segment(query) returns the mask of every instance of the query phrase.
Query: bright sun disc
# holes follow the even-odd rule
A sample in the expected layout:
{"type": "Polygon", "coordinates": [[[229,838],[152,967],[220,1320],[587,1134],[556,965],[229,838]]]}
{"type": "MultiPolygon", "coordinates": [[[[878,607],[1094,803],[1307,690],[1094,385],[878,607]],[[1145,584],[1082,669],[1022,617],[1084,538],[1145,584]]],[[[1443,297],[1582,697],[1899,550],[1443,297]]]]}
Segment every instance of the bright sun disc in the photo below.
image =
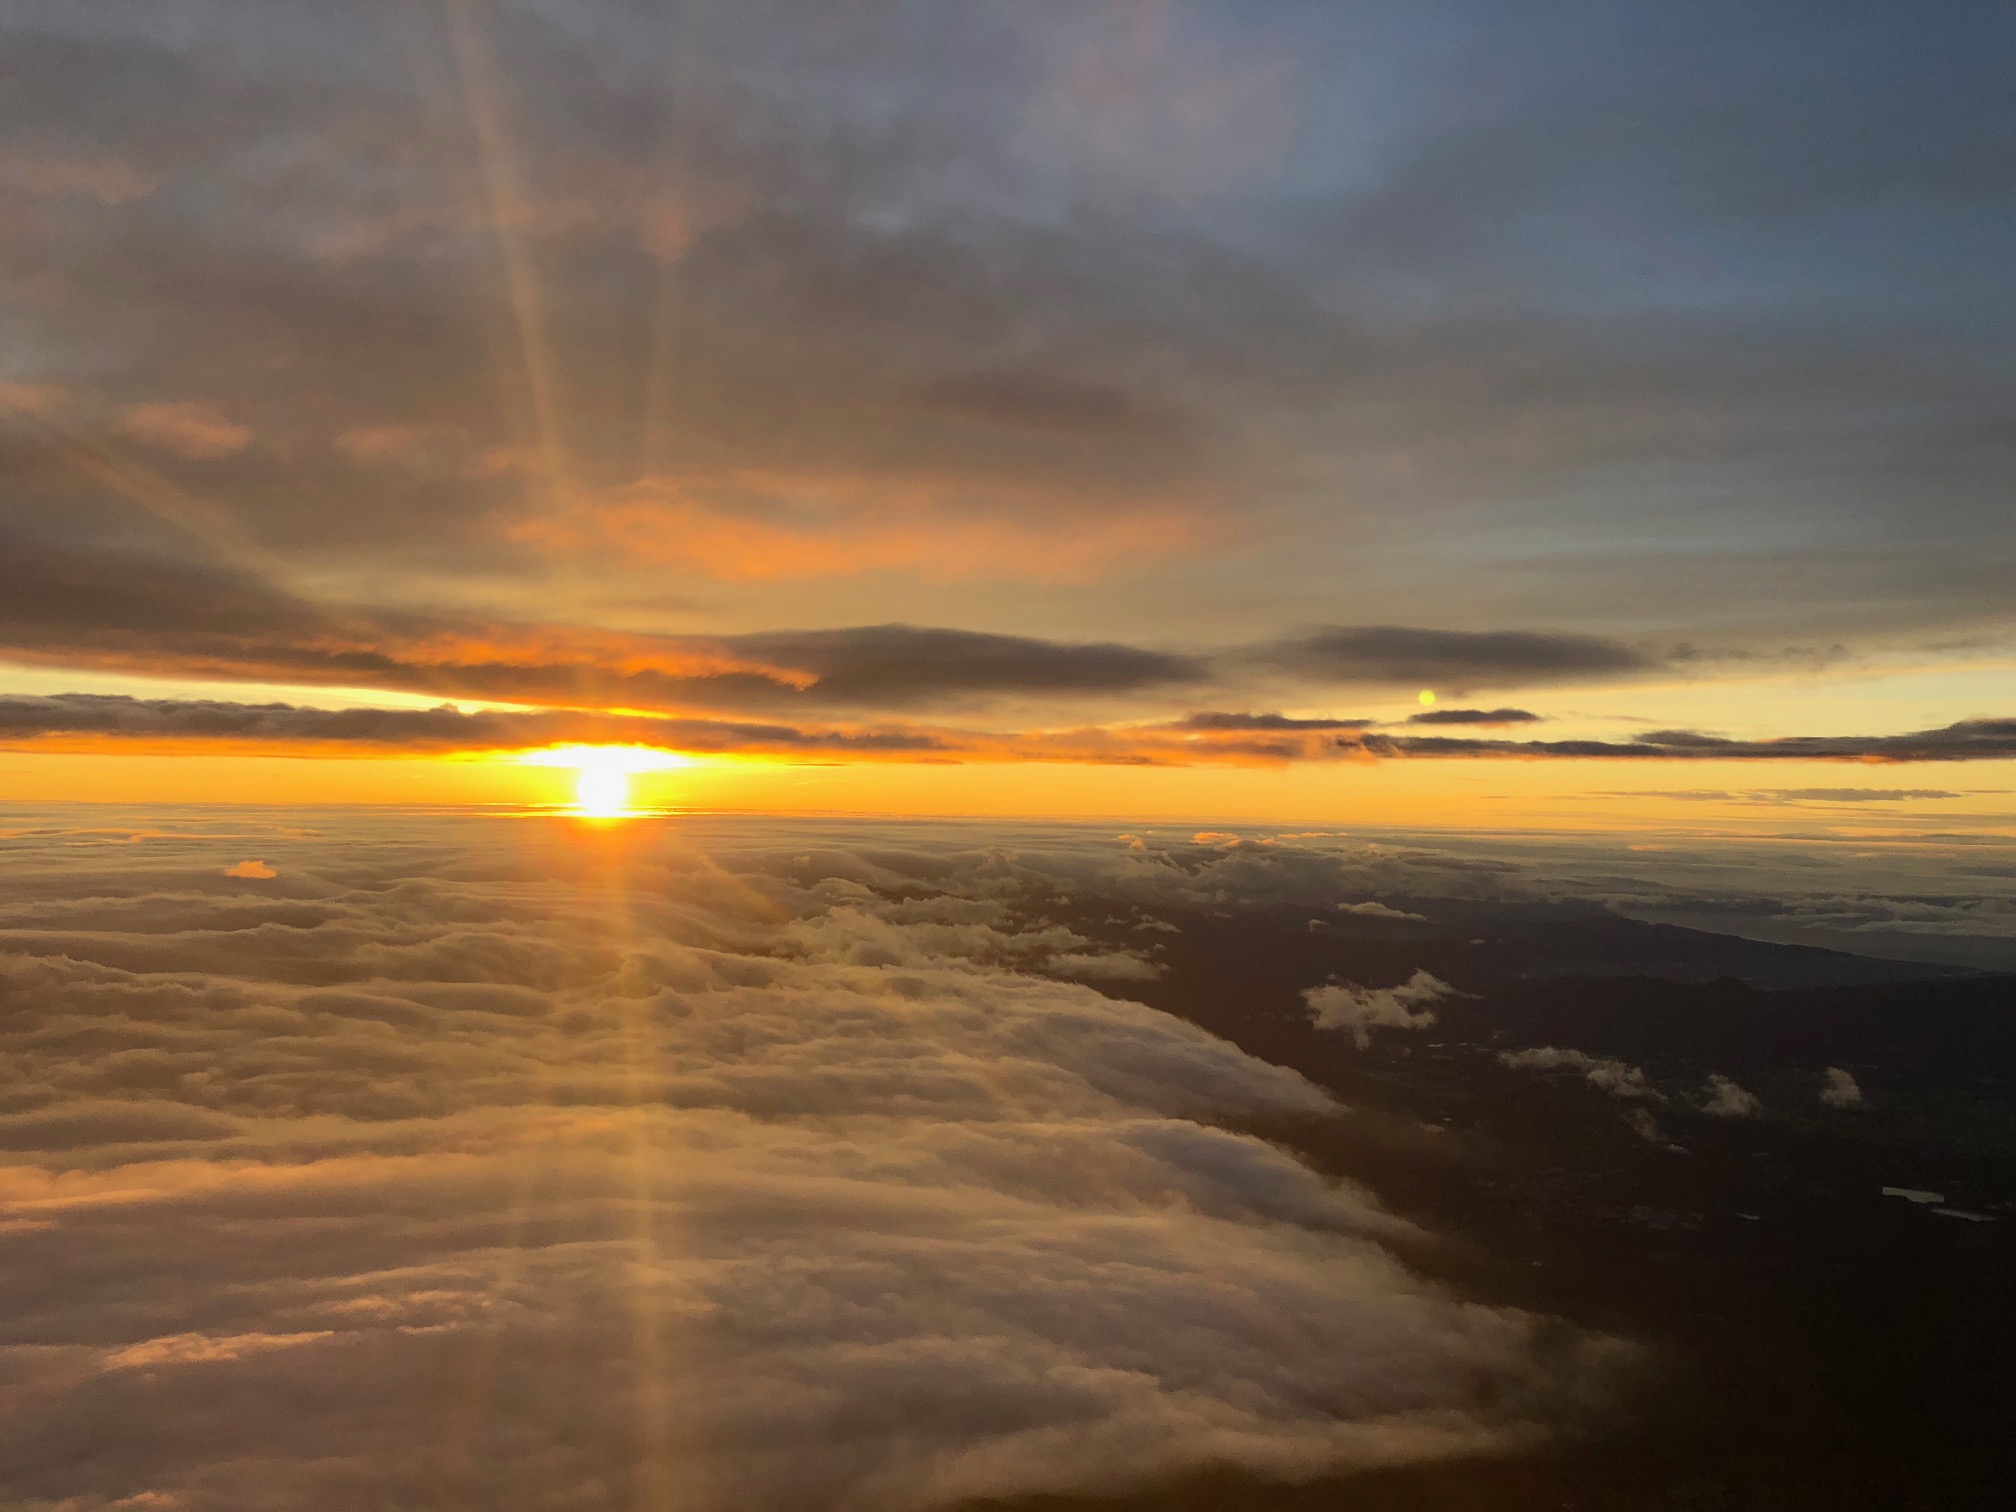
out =
{"type": "Polygon", "coordinates": [[[690,759],[672,752],[633,746],[571,746],[524,753],[516,758],[521,764],[575,769],[577,773],[574,812],[584,818],[607,819],[628,817],[634,812],[630,805],[629,780],[632,773],[690,766],[690,759]]]}
{"type": "Polygon", "coordinates": [[[629,773],[618,767],[589,766],[581,769],[577,777],[575,807],[583,816],[599,818],[621,817],[629,813],[629,773]]]}

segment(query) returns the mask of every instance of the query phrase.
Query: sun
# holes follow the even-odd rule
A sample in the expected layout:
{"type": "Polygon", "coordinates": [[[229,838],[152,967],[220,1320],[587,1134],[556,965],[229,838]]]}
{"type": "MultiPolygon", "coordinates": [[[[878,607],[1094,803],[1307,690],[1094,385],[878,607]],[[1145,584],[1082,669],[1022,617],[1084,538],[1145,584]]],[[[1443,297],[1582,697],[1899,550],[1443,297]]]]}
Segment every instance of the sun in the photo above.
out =
{"type": "Polygon", "coordinates": [[[523,764],[574,769],[577,773],[573,811],[578,817],[603,820],[633,817],[637,811],[630,804],[630,777],[636,772],[672,769],[692,765],[690,758],[669,751],[637,746],[596,746],[576,745],[523,753],[516,758],[523,764]]]}
{"type": "Polygon", "coordinates": [[[581,768],[577,774],[575,810],[584,817],[611,818],[627,816],[631,811],[629,803],[629,772],[622,767],[611,765],[588,765],[581,768]]]}

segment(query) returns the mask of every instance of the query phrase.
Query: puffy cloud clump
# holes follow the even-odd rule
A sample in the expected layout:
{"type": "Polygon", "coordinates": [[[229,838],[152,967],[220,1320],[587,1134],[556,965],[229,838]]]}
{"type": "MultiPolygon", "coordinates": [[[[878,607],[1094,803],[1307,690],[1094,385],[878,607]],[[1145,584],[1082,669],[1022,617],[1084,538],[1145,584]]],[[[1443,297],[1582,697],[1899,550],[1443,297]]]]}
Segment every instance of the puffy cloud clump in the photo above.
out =
{"type": "Polygon", "coordinates": [[[1550,1046],[1500,1053],[1498,1057],[1501,1064],[1513,1069],[1542,1070],[1572,1070],[1580,1073],[1589,1084],[1619,1098],[1640,1098],[1663,1102],[1663,1097],[1648,1081],[1642,1069],[1616,1059],[1594,1056],[1576,1049],[1550,1046]]]}
{"type": "Polygon", "coordinates": [[[1338,912],[1354,916],[1381,920],[1428,923],[1424,915],[1395,908],[1375,900],[1354,903],[1339,903],[1338,912]]]}
{"type": "Polygon", "coordinates": [[[1825,1070],[1819,1099],[1825,1107],[1840,1110],[1860,1109],[1866,1105],[1864,1095],[1853,1073],[1843,1067],[1830,1067],[1825,1070]]]}
{"type": "Polygon", "coordinates": [[[1330,984],[1306,990],[1303,997],[1317,1029],[1348,1031],[1359,1049],[1368,1049],[1374,1028],[1423,1029],[1434,1025],[1437,1015],[1426,1006],[1459,995],[1456,990],[1424,970],[1418,970],[1405,982],[1393,988],[1374,989],[1348,984],[1330,984]]]}
{"type": "Polygon", "coordinates": [[[1719,1074],[1710,1074],[1705,1085],[1702,1111],[1717,1117],[1753,1117],[1761,1114],[1763,1105],[1758,1097],[1729,1078],[1719,1074]]]}
{"type": "MultiPolygon", "coordinates": [[[[0,1466],[0,1500],[24,1506],[326,1509],[454,1503],[507,1512],[671,1503],[698,1512],[808,1507],[919,1512],[970,1497],[1113,1488],[1216,1463],[1287,1477],[1495,1449],[1539,1435],[1621,1348],[1421,1281],[1387,1247],[1412,1231],[1369,1196],[1226,1124],[1330,1110],[1322,1090],[1177,1018],[1059,977],[1084,971],[1085,941],[1018,917],[973,881],[1037,863],[990,853],[925,854],[865,836],[820,854],[760,823],[588,830],[549,820],[344,818],[323,833],[14,830],[0,877],[0,1466]],[[228,876],[223,863],[250,850],[273,858],[272,877],[228,876]]],[[[1425,974],[1382,995],[1405,1013],[1448,990],[1425,974]]]]}

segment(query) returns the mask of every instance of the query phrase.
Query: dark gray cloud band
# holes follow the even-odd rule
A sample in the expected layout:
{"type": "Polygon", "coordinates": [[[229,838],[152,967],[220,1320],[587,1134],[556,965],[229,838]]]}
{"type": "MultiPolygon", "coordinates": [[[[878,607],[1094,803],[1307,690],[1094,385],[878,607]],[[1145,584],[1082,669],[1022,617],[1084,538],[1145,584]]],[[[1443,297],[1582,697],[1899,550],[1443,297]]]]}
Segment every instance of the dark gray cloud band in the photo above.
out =
{"type": "Polygon", "coordinates": [[[21,746],[100,739],[116,742],[427,753],[525,749],[567,743],[643,744],[699,753],[938,762],[972,760],[1152,765],[1265,764],[1357,758],[1541,758],[1571,760],[1948,762],[2016,759],[2016,719],[1976,720],[1904,735],[1857,737],[1797,736],[1745,742],[1685,731],[1656,732],[1626,743],[1591,740],[1529,741],[1334,731],[1328,720],[1287,727],[1246,724],[1094,727],[1062,732],[996,732],[888,723],[857,727],[826,727],[553,710],[531,712],[353,708],[329,710],[289,705],[66,694],[46,697],[0,696],[0,741],[21,746]]]}
{"type": "Polygon", "coordinates": [[[50,664],[232,680],[346,685],[512,702],[614,705],[634,708],[775,711],[793,707],[858,711],[1007,696],[1112,696],[1201,682],[1210,674],[1200,658],[1136,647],[903,625],[714,636],[633,635],[415,611],[320,604],[244,571],[126,548],[83,549],[0,535],[0,654],[50,664]]]}
{"type": "Polygon", "coordinates": [[[1330,731],[1363,729],[1373,722],[1365,719],[1329,718],[1298,718],[1276,713],[1206,712],[1189,715],[1180,723],[1183,729],[1214,732],[1254,731],[1330,731]]]}
{"type": "Polygon", "coordinates": [[[1499,726],[1539,722],[1543,716],[1522,709],[1506,707],[1493,710],[1454,708],[1448,709],[1428,709],[1409,717],[1408,724],[1434,725],[1499,726]]]}
{"type": "MultiPolygon", "coordinates": [[[[500,620],[445,612],[317,602],[249,570],[115,543],[63,543],[19,533],[0,535],[0,655],[45,664],[214,679],[368,687],[506,702],[767,714],[809,709],[857,715],[878,710],[963,709],[1001,700],[1131,699],[1289,675],[1312,687],[1541,685],[1662,670],[1658,657],[1600,637],[1529,632],[1459,632],[1397,627],[1328,627],[1291,641],[1192,652],[901,624],[719,635],[649,635],[500,620]]],[[[1206,712],[1192,717],[1194,729],[1349,730],[1363,721],[1206,712]]],[[[1453,710],[1432,722],[1459,722],[1453,710]]]]}
{"type": "Polygon", "coordinates": [[[1940,728],[1889,736],[1790,736],[1761,740],[1740,740],[1683,730],[1650,732],[1626,743],[1591,740],[1531,741],[1366,735],[1359,744],[1370,754],[1404,756],[1507,756],[1587,759],[1733,760],[1742,761],[1810,760],[1897,763],[2016,759],[2016,717],[1960,721],[1940,728]]]}
{"type": "Polygon", "coordinates": [[[948,749],[940,737],[920,730],[811,731],[778,724],[638,717],[567,711],[524,712],[357,708],[327,710],[280,703],[242,704],[204,700],[141,699],[120,695],[66,694],[48,697],[0,696],[0,742],[95,735],[128,742],[198,742],[280,748],[308,746],[425,753],[531,748],[568,743],[645,744],[693,752],[864,756],[902,752],[921,759],[948,749]]]}
{"type": "Polygon", "coordinates": [[[1376,625],[1323,627],[1255,648],[1249,655],[1312,678],[1345,683],[1397,686],[1503,687],[1655,673],[1664,666],[1660,658],[1611,638],[1580,634],[1552,634],[1524,631],[1474,632],[1376,625]]]}

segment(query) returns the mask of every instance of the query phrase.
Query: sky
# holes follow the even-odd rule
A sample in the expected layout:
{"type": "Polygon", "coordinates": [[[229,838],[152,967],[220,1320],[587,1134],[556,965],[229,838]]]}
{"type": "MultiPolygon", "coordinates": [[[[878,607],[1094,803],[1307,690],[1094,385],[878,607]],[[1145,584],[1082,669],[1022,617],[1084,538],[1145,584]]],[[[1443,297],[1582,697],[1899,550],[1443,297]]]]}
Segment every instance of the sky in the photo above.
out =
{"type": "Polygon", "coordinates": [[[14,3],[0,17],[0,790],[19,800],[488,803],[565,802],[571,774],[498,755],[578,744],[650,747],[688,760],[634,778],[642,799],[692,807],[1602,828],[1813,826],[1875,834],[2016,833],[2016,530],[2010,525],[2016,22],[2003,4],[1769,0],[1682,6],[1175,0],[295,3],[14,3]]]}

